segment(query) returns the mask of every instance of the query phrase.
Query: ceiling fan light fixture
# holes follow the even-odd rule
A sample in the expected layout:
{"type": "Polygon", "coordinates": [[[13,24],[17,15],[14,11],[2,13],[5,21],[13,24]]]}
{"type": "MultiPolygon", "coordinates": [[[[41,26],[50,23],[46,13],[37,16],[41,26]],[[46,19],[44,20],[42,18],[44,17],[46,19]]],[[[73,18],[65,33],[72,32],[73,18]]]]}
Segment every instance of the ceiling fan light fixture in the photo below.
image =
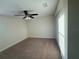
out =
{"type": "Polygon", "coordinates": [[[24,18],[27,20],[28,20],[32,19],[29,17],[24,18]]]}

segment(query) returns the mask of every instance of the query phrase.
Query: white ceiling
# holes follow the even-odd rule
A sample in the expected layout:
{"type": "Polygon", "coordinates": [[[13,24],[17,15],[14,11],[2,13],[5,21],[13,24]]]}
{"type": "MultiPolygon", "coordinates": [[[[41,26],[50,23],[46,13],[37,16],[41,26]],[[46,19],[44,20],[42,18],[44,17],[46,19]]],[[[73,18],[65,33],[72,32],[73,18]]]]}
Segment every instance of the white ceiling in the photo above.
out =
{"type": "Polygon", "coordinates": [[[32,13],[37,13],[40,15],[38,16],[43,16],[52,15],[53,14],[56,7],[57,3],[58,0],[0,0],[0,15],[12,16],[16,14],[18,14],[23,10],[35,10],[30,12],[32,13]]]}

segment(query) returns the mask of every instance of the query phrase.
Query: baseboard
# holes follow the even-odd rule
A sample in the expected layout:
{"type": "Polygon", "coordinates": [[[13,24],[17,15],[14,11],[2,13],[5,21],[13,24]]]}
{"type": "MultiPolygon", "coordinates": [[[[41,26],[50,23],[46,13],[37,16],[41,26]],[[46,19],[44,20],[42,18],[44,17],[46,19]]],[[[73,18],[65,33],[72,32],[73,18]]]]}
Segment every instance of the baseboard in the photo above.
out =
{"type": "Polygon", "coordinates": [[[20,42],[24,40],[30,38],[28,37],[26,38],[13,43],[2,49],[0,51],[1,52],[9,48],[14,45],[15,45],[20,42]]]}
{"type": "Polygon", "coordinates": [[[53,38],[48,38],[44,37],[46,38],[42,37],[44,38],[38,37],[29,37],[29,39],[57,39],[55,37],[53,38]]]}

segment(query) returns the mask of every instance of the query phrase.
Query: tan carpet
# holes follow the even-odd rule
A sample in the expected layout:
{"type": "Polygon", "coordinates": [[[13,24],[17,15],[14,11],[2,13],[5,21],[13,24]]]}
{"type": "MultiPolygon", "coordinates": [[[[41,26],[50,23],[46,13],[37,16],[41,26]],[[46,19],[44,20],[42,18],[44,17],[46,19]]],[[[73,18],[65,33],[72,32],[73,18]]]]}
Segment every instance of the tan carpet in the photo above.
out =
{"type": "Polygon", "coordinates": [[[59,48],[58,47],[55,39],[38,39],[31,38],[27,39],[15,45],[0,53],[0,59],[61,59],[60,53],[59,52],[59,48]]]}

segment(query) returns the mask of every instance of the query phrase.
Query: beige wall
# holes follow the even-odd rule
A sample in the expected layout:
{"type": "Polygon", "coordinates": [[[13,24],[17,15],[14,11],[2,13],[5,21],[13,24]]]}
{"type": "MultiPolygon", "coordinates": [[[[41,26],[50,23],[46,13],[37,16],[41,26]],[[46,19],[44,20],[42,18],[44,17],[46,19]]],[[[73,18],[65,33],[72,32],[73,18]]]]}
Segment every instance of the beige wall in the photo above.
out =
{"type": "Polygon", "coordinates": [[[27,32],[27,25],[25,21],[18,18],[12,17],[0,17],[0,51],[1,51],[19,42],[28,37],[27,32]]]}
{"type": "Polygon", "coordinates": [[[29,35],[30,37],[41,38],[55,38],[56,37],[55,34],[55,20],[53,16],[48,16],[46,17],[36,18],[36,19],[28,21],[28,27],[29,35]]]}

